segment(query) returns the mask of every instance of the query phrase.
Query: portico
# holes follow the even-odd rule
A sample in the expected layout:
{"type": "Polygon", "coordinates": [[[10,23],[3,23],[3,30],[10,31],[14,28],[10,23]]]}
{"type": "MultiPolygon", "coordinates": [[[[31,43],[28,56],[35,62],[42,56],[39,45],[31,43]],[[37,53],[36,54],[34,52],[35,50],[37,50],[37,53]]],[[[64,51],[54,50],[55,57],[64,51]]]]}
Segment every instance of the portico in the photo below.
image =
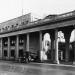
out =
{"type": "MultiPolygon", "coordinates": [[[[69,62],[70,54],[70,48],[69,50],[70,40],[69,42],[71,34],[71,33],[74,28],[75,30],[74,25],[75,27],[75,18],[74,14],[75,16],[74,12],[73,15],[70,15],[62,17],[55,17],[57,18],[50,20],[52,19],[49,19],[45,20],[30,24],[25,26],[25,25],[20,28],[12,30],[11,30],[4,32],[0,32],[0,59],[9,60],[16,60],[14,61],[18,60],[19,57],[23,56],[23,54],[26,50],[27,51],[31,52],[38,56],[38,59],[36,60],[41,61],[41,52],[43,48],[42,49],[42,44],[45,33],[48,33],[50,35],[50,39],[51,41],[50,45],[48,45],[50,48],[46,55],[48,56],[48,59],[47,60],[52,62],[53,63],[59,64],[60,63],[59,56],[60,55],[62,56],[60,57],[64,57],[61,55],[61,51],[65,55],[64,62],[69,62]],[[58,34],[59,30],[60,32],[61,30],[64,35],[65,41],[65,47],[64,51],[59,49],[58,34]],[[60,53],[58,52],[60,51],[60,53]]],[[[75,60],[75,54],[74,55],[74,62],[75,60]]],[[[73,52],[75,53],[75,51],[73,52]]],[[[75,47],[75,44],[74,45],[75,47]]]]}

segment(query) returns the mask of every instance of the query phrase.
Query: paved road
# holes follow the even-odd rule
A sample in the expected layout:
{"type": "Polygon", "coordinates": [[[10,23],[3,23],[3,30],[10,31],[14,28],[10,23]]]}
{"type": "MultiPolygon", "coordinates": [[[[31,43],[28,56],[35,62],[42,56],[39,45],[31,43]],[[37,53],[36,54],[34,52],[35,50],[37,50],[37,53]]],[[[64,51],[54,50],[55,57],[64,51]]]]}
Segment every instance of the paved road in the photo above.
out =
{"type": "Polygon", "coordinates": [[[25,75],[21,73],[19,73],[9,72],[5,71],[0,71],[0,75],[25,75]]]}
{"type": "Polygon", "coordinates": [[[63,66],[65,67],[61,66],[57,65],[58,66],[54,65],[50,65],[38,64],[24,64],[10,63],[0,62],[0,75],[75,75],[75,67],[69,66],[63,66]]]}
{"type": "Polygon", "coordinates": [[[29,69],[23,73],[17,72],[12,72],[4,71],[0,71],[0,75],[75,75],[75,72],[74,71],[70,71],[60,70],[54,70],[56,69],[52,70],[54,69],[48,70],[42,70],[44,69],[40,70],[30,69],[29,71],[29,69]]]}

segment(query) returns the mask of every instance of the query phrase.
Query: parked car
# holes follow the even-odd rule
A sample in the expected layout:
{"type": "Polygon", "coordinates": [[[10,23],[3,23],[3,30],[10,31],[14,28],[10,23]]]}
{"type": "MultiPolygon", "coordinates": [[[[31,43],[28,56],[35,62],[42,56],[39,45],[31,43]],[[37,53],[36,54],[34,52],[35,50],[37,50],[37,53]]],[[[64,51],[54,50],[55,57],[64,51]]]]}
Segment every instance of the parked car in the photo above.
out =
{"type": "Polygon", "coordinates": [[[34,53],[35,52],[30,52],[30,59],[31,57],[30,61],[33,62],[38,62],[39,60],[39,53],[38,52],[34,53]]]}
{"type": "Polygon", "coordinates": [[[27,63],[32,62],[38,62],[39,56],[37,52],[35,53],[27,51],[26,50],[23,54],[23,56],[19,58],[19,62],[27,63]]]}
{"type": "Polygon", "coordinates": [[[23,54],[23,56],[19,57],[19,62],[28,63],[30,60],[30,56],[28,51],[25,51],[23,54]]]}

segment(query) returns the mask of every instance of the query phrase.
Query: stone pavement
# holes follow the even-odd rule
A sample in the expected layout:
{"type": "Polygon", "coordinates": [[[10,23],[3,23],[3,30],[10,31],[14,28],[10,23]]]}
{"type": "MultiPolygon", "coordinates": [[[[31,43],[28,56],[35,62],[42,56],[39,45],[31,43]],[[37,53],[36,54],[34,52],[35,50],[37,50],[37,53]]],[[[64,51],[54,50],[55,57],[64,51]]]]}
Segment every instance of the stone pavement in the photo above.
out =
{"type": "Polygon", "coordinates": [[[10,61],[1,61],[0,59],[0,71],[4,71],[13,72],[21,73],[32,72],[36,73],[38,71],[39,74],[40,70],[47,71],[45,70],[49,71],[47,70],[53,70],[51,69],[55,70],[53,69],[58,70],[62,70],[75,71],[75,65],[66,65],[58,64],[54,64],[40,63],[27,63],[29,64],[22,63],[18,63],[10,61]]]}

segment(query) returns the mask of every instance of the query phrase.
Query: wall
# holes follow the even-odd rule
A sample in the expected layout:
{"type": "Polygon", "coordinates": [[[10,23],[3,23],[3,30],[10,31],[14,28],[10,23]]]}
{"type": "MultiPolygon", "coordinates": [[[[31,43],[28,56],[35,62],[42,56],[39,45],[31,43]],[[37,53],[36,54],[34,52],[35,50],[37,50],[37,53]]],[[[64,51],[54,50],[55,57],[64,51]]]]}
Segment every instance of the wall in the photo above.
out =
{"type": "Polygon", "coordinates": [[[39,40],[39,33],[34,32],[36,33],[31,33],[30,36],[30,42],[29,40],[30,46],[30,50],[31,52],[35,52],[39,50],[40,50],[40,48],[39,43],[40,45],[39,40]]]}

